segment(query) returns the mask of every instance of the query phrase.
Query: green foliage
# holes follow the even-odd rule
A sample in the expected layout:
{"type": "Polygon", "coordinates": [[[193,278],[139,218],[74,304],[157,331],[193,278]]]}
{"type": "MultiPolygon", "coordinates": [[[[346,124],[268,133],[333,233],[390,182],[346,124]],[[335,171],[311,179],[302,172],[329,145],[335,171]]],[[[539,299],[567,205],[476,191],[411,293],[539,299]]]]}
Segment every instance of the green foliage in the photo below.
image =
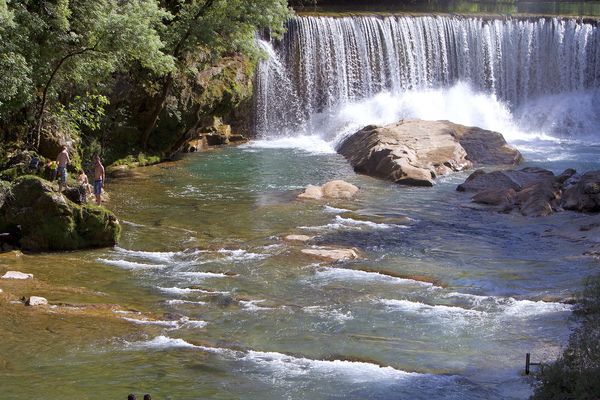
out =
{"type": "MultiPolygon", "coordinates": [[[[154,127],[158,118],[148,114],[166,111],[159,118],[174,118],[179,127],[170,133],[171,139],[154,141],[159,147],[177,142],[182,132],[197,124],[199,109],[203,113],[216,112],[223,115],[251,93],[251,70],[246,76],[213,74],[212,70],[233,57],[243,57],[252,67],[260,55],[255,40],[257,30],[268,29],[274,37],[282,34],[285,20],[291,15],[285,0],[0,0],[0,85],[0,136],[38,147],[42,133],[59,130],[85,146],[101,144],[101,153],[120,158],[129,153],[135,154],[143,148],[140,137],[147,126],[154,127]],[[210,83],[213,77],[218,84],[214,88],[210,83]],[[199,87],[199,95],[189,95],[199,87]]],[[[166,148],[154,148],[155,152],[165,152],[166,148]]]]}
{"type": "Polygon", "coordinates": [[[126,166],[130,167],[145,166],[155,164],[161,161],[160,156],[152,155],[147,155],[141,152],[136,155],[130,155],[124,158],[114,161],[111,165],[111,167],[126,166]]]}
{"type": "Polygon", "coordinates": [[[587,280],[580,307],[577,313],[582,317],[581,325],[572,334],[567,347],[561,357],[554,363],[544,367],[539,376],[539,384],[534,393],[533,400],[560,400],[573,399],[590,400],[597,399],[600,391],[600,336],[600,274],[587,280]]]}
{"type": "Polygon", "coordinates": [[[58,105],[58,115],[64,118],[70,123],[73,130],[81,130],[86,129],[94,131],[99,129],[103,118],[105,114],[105,108],[109,102],[108,98],[102,95],[87,95],[82,97],[77,94],[67,107],[61,104],[58,105]]]}

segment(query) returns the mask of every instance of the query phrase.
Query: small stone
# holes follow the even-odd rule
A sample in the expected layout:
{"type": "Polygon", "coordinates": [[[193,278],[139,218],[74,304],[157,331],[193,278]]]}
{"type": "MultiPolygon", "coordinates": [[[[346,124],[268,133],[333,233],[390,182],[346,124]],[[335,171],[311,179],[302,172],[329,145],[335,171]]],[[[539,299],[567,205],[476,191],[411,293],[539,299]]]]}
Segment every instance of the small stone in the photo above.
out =
{"type": "Polygon", "coordinates": [[[287,241],[291,241],[306,242],[311,240],[315,237],[313,236],[301,235],[297,235],[291,234],[293,235],[287,235],[284,239],[287,241]]]}
{"type": "Polygon", "coordinates": [[[2,277],[2,279],[20,279],[22,280],[27,279],[31,279],[33,278],[33,274],[25,273],[17,271],[7,271],[2,277]]]}
{"type": "Polygon", "coordinates": [[[359,258],[358,252],[354,249],[330,249],[323,248],[319,249],[305,249],[301,250],[302,253],[320,258],[325,260],[334,262],[355,259],[359,258]]]}
{"type": "Polygon", "coordinates": [[[36,296],[31,296],[30,298],[26,300],[25,305],[30,306],[37,306],[48,305],[48,300],[42,297],[36,296]]]}

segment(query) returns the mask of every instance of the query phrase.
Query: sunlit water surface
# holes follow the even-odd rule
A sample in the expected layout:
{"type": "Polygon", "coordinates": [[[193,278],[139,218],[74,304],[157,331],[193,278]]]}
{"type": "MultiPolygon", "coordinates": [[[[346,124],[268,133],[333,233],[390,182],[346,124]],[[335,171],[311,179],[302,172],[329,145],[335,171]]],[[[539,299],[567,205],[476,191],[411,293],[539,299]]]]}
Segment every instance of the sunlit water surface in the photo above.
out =
{"type": "MultiPolygon", "coordinates": [[[[522,376],[525,352],[531,352],[536,360],[552,359],[566,341],[572,321],[570,305],[540,300],[549,296],[567,296],[579,288],[598,263],[581,255],[586,246],[545,233],[573,221],[582,224],[587,216],[568,213],[537,219],[473,209],[464,195],[454,190],[469,174],[459,173],[441,179],[435,188],[407,188],[355,174],[342,157],[327,151],[271,148],[258,144],[191,155],[179,162],[142,169],[138,177],[109,183],[111,207],[122,219],[124,231],[121,243],[115,249],[2,259],[2,267],[35,273],[36,278],[58,285],[85,287],[102,293],[88,296],[52,291],[45,295],[53,302],[118,303],[122,306],[166,316],[150,326],[134,313],[117,315],[114,321],[103,322],[90,318],[34,317],[26,321],[16,312],[0,323],[7,339],[0,342],[0,384],[5,398],[88,399],[125,398],[128,392],[148,392],[158,399],[242,398],[257,399],[526,398],[531,390],[530,381],[522,376]],[[302,187],[340,178],[358,185],[362,191],[355,201],[326,204],[294,199],[302,187]],[[328,244],[361,249],[364,259],[327,265],[300,253],[301,248],[328,244]],[[281,240],[287,234],[316,235],[312,245],[294,245],[281,240]],[[406,215],[408,223],[397,224],[406,215]]],[[[530,165],[540,165],[559,171],[564,167],[597,168],[600,149],[571,142],[530,142],[522,143],[530,165]]]]}

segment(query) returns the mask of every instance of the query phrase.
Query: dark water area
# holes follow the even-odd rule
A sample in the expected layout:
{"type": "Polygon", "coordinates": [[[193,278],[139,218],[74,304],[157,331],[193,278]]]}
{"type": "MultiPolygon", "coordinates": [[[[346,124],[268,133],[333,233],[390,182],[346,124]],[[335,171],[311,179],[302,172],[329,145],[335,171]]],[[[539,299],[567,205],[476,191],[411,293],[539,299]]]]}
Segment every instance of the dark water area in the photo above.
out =
{"type": "Polygon", "coordinates": [[[364,13],[438,13],[493,14],[567,16],[580,16],[595,17],[600,16],[600,2],[596,1],[481,1],[455,0],[425,0],[402,1],[386,0],[368,1],[320,0],[315,3],[311,1],[296,1],[294,7],[300,13],[343,13],[357,14],[364,13]]]}

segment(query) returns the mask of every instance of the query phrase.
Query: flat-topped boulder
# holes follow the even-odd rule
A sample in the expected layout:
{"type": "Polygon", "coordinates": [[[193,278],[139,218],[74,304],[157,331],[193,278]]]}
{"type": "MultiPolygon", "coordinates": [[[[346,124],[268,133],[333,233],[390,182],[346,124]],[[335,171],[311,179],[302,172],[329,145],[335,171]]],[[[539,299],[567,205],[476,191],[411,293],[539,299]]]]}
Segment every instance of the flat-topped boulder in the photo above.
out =
{"type": "Polygon", "coordinates": [[[0,231],[5,232],[18,231],[19,238],[18,243],[22,249],[32,251],[44,251],[73,250],[98,247],[106,247],[115,245],[119,237],[120,227],[118,220],[111,212],[103,208],[89,205],[80,206],[70,201],[63,195],[56,192],[50,182],[44,180],[34,176],[25,176],[16,180],[10,190],[10,194],[0,209],[0,231]]]}
{"type": "Polygon", "coordinates": [[[436,177],[452,172],[471,168],[478,165],[517,165],[522,159],[521,153],[508,145],[501,134],[475,127],[468,127],[447,121],[402,120],[396,123],[383,126],[369,125],[344,140],[338,149],[339,153],[349,160],[355,171],[372,176],[390,180],[400,184],[418,186],[433,186],[436,177]]]}
{"type": "Polygon", "coordinates": [[[489,172],[478,170],[471,174],[464,183],[457,187],[458,191],[472,193],[472,202],[487,205],[498,211],[505,212],[517,210],[522,214],[528,216],[544,216],[565,209],[583,212],[600,212],[600,171],[591,171],[581,175],[572,169],[565,170],[562,174],[556,176],[550,171],[540,168],[531,167],[518,170],[505,170],[489,172]]]}

